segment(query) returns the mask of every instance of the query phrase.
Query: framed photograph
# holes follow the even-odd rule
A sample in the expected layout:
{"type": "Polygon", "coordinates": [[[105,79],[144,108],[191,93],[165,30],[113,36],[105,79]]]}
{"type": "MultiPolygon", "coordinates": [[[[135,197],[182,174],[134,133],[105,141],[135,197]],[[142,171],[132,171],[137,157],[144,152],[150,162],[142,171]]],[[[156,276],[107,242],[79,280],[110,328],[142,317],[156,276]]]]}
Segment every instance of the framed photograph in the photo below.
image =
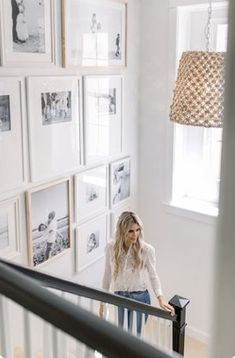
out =
{"type": "Polygon", "coordinates": [[[79,222],[102,212],[106,210],[108,206],[107,188],[108,178],[108,170],[107,166],[103,165],[92,169],[87,170],[76,175],[75,176],[75,203],[76,217],[76,221],[79,222]]]}
{"type": "Polygon", "coordinates": [[[54,19],[54,0],[40,0],[36,1],[28,0],[3,0],[1,3],[1,65],[24,66],[32,65],[36,66],[44,64],[48,65],[55,64],[54,19]]]}
{"type": "Polygon", "coordinates": [[[20,229],[19,224],[20,226],[19,211],[19,197],[15,197],[1,202],[0,203],[0,257],[7,259],[12,259],[20,254],[20,229]]]}
{"type": "Polygon", "coordinates": [[[46,262],[64,252],[71,247],[72,236],[71,223],[71,183],[70,178],[65,178],[65,179],[30,189],[27,193],[27,207],[28,213],[27,217],[28,227],[28,239],[29,261],[33,267],[46,262]]]}
{"type": "Polygon", "coordinates": [[[112,209],[122,203],[130,197],[130,158],[126,158],[121,160],[114,162],[110,164],[110,193],[111,191],[110,200],[110,205],[112,209]]]}
{"type": "Polygon", "coordinates": [[[19,187],[26,181],[25,162],[25,142],[26,132],[25,109],[25,88],[22,78],[14,77],[1,77],[0,80],[0,151],[1,155],[0,166],[0,192],[2,192],[19,187]]]}
{"type": "Polygon", "coordinates": [[[78,272],[84,269],[96,261],[103,257],[107,240],[107,215],[102,215],[80,226],[76,230],[76,271],[78,272]]]}
{"type": "Polygon", "coordinates": [[[114,209],[110,214],[110,238],[113,238],[115,233],[117,222],[121,214],[126,211],[131,211],[131,207],[129,202],[128,202],[123,205],[114,209]]]}
{"type": "Polygon", "coordinates": [[[99,0],[98,2],[94,0],[62,0],[63,8],[63,63],[65,67],[90,66],[124,66],[126,63],[126,4],[118,2],[106,0],[99,0]]]}
{"type": "Polygon", "coordinates": [[[80,122],[81,114],[80,88],[81,82],[79,78],[74,76],[65,76],[51,77],[29,77],[27,82],[28,98],[29,146],[30,144],[30,160],[31,180],[36,181],[62,174],[66,174],[79,168],[81,164],[80,122]]]}
{"type": "Polygon", "coordinates": [[[101,161],[107,159],[107,157],[117,155],[122,152],[122,134],[123,100],[123,77],[118,75],[104,76],[85,76],[84,81],[84,119],[85,141],[85,160],[86,164],[89,164],[101,161]]]}

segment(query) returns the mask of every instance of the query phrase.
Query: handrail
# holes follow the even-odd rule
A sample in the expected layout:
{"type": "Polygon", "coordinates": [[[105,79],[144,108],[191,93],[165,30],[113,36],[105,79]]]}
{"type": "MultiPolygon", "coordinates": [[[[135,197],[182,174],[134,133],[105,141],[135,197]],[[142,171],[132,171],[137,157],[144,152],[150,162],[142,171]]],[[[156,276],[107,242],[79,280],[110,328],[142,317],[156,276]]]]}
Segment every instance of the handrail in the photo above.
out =
{"type": "Polygon", "coordinates": [[[45,287],[53,288],[59,290],[73,294],[103,302],[112,304],[118,306],[148,314],[172,321],[177,321],[177,315],[171,316],[171,314],[163,310],[156,307],[139,302],[133,300],[100,290],[81,285],[77,283],[70,281],[54,276],[34,270],[28,267],[17,264],[6,260],[0,259],[0,263],[3,263],[8,266],[16,269],[20,272],[30,277],[35,279],[39,282],[45,287]]]}
{"type": "Polygon", "coordinates": [[[86,310],[67,301],[37,284],[33,279],[18,271],[18,269],[11,267],[0,261],[0,293],[24,307],[38,316],[52,324],[59,329],[108,357],[118,357],[123,356],[131,358],[148,358],[152,357],[159,358],[171,358],[179,355],[169,355],[140,340],[128,333],[91,313],[86,310]]]}

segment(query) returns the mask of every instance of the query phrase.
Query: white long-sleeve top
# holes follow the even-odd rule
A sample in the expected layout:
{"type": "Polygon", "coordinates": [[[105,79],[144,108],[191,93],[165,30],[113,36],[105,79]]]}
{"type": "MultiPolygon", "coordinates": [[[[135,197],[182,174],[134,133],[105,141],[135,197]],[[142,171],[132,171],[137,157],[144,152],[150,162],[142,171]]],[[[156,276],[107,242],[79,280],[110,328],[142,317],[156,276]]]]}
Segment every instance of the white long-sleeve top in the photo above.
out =
{"type": "Polygon", "coordinates": [[[114,240],[111,240],[106,247],[106,256],[105,269],[103,279],[103,288],[109,290],[112,282],[113,291],[142,291],[146,290],[148,285],[148,281],[147,276],[149,277],[153,290],[157,297],[162,294],[161,283],[156,271],[156,260],[155,251],[154,247],[141,240],[143,251],[142,249],[143,267],[139,269],[134,269],[133,264],[134,259],[132,253],[131,246],[127,253],[123,250],[122,254],[121,263],[121,268],[115,280],[113,279],[114,267],[114,240]]]}

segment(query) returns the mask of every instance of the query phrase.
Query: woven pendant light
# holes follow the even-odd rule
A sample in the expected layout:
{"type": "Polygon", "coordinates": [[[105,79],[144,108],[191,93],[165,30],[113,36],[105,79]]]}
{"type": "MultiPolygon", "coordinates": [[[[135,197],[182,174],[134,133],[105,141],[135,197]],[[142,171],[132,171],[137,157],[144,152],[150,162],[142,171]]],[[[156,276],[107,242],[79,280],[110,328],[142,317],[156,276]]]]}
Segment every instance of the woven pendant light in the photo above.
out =
{"type": "Polygon", "coordinates": [[[170,119],[175,122],[188,125],[211,127],[222,127],[224,92],[224,53],[214,52],[199,52],[193,51],[183,53],[180,61],[177,79],[170,114],[170,119]]]}
{"type": "Polygon", "coordinates": [[[170,108],[170,120],[181,124],[208,127],[222,127],[223,112],[224,106],[224,61],[225,53],[209,51],[210,34],[211,6],[211,0],[209,3],[207,30],[207,51],[191,51],[183,53],[180,61],[174,94],[172,104],[170,108]]]}

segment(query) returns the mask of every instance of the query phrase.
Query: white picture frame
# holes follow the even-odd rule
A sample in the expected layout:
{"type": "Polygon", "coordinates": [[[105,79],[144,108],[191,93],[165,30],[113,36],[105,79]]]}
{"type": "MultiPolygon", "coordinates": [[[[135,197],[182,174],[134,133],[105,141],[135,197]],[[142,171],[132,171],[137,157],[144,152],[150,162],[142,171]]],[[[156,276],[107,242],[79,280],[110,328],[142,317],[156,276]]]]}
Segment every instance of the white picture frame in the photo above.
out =
{"type": "Polygon", "coordinates": [[[92,164],[106,160],[109,157],[113,157],[122,153],[123,110],[123,77],[119,75],[101,76],[103,75],[89,76],[90,75],[84,77],[84,125],[85,157],[85,164],[92,164]]]}
{"type": "Polygon", "coordinates": [[[114,238],[115,233],[116,229],[116,226],[119,218],[122,213],[126,211],[131,211],[131,206],[129,201],[123,205],[115,208],[110,214],[110,238],[114,238]]]}
{"type": "Polygon", "coordinates": [[[86,220],[91,217],[99,214],[105,211],[108,207],[108,168],[105,164],[104,165],[89,169],[75,175],[75,214],[76,222],[80,222],[86,220]]]}
{"type": "Polygon", "coordinates": [[[0,80],[0,151],[1,155],[0,166],[0,192],[3,192],[20,187],[27,181],[26,161],[26,129],[25,96],[25,88],[23,79],[19,77],[1,77],[0,80]]]}
{"type": "Polygon", "coordinates": [[[81,81],[79,77],[73,76],[55,76],[39,77],[29,77],[27,80],[28,106],[29,139],[30,153],[30,166],[31,180],[34,182],[39,180],[46,179],[71,172],[79,169],[82,163],[81,124],[81,81]]]}
{"type": "Polygon", "coordinates": [[[100,0],[98,2],[93,0],[62,0],[63,47],[63,65],[66,67],[94,66],[92,67],[107,66],[126,66],[126,22],[127,4],[116,1],[100,0]],[[73,41],[75,37],[78,41],[73,41]]]}
{"type": "Polygon", "coordinates": [[[130,198],[131,190],[131,161],[129,157],[110,163],[110,208],[114,208],[122,204],[124,204],[124,202],[130,198]]]}
{"type": "Polygon", "coordinates": [[[33,187],[26,192],[27,214],[28,244],[28,250],[29,262],[31,266],[37,266],[45,263],[62,255],[72,247],[72,212],[71,189],[71,178],[63,178],[63,179],[33,187]]]}
{"type": "Polygon", "coordinates": [[[3,0],[1,3],[1,56],[1,65],[6,66],[23,66],[55,65],[55,29],[54,25],[55,21],[55,7],[54,0],[42,0],[40,1],[24,0],[20,3],[15,0],[3,0]]]}
{"type": "Polygon", "coordinates": [[[81,225],[76,228],[76,271],[79,272],[85,269],[100,259],[104,256],[105,249],[107,241],[107,215],[105,214],[97,217],[81,225]]]}
{"type": "Polygon", "coordinates": [[[0,202],[0,257],[6,259],[13,259],[17,257],[21,254],[20,228],[20,216],[19,201],[19,197],[17,196],[0,202]]]}

